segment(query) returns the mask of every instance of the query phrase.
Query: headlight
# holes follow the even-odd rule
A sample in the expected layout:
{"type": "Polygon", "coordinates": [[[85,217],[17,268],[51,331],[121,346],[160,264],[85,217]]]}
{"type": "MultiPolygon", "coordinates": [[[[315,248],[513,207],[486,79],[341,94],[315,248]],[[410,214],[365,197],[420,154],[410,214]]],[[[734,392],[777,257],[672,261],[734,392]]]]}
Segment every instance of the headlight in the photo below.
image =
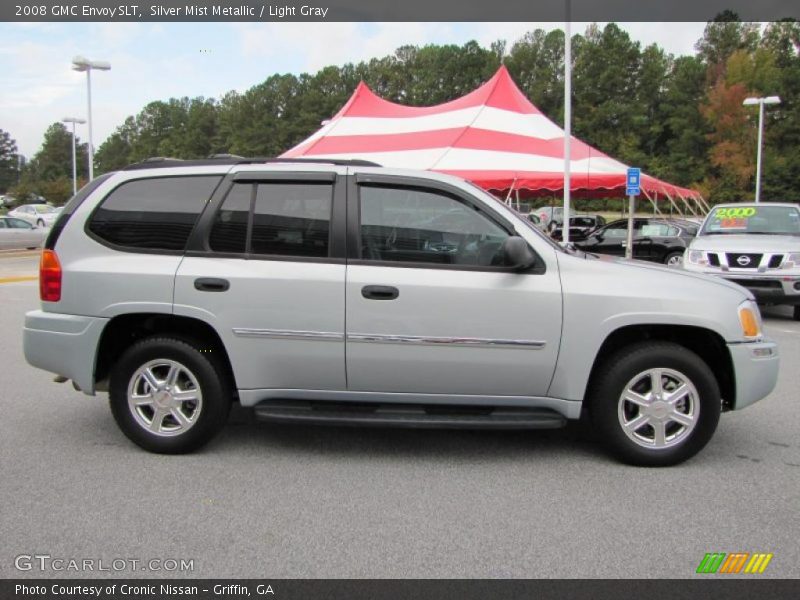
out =
{"type": "Polygon", "coordinates": [[[740,323],[744,337],[752,339],[761,337],[762,333],[762,325],[760,312],[756,303],[751,300],[747,300],[740,305],[738,310],[740,323]]]}
{"type": "Polygon", "coordinates": [[[786,257],[782,266],[784,269],[788,269],[795,268],[800,262],[800,253],[789,253],[786,257]]]}
{"type": "Polygon", "coordinates": [[[702,265],[707,265],[708,263],[705,251],[695,250],[688,250],[688,261],[693,264],[702,265]]]}

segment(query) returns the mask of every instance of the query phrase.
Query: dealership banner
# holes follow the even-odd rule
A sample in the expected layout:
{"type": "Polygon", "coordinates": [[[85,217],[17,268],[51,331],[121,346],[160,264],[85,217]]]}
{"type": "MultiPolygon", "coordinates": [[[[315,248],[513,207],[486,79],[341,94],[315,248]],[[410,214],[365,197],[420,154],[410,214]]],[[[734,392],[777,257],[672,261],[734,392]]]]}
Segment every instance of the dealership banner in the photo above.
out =
{"type": "Polygon", "coordinates": [[[0,5],[0,21],[24,22],[95,21],[114,22],[176,21],[181,22],[226,21],[233,22],[254,21],[269,22],[292,21],[380,21],[423,22],[512,21],[539,22],[556,21],[591,22],[620,21],[624,22],[709,21],[723,13],[730,17],[734,15],[744,21],[774,21],[786,18],[800,18],[800,3],[796,0],[770,0],[766,3],[749,0],[639,0],[530,0],[402,0],[327,0],[270,2],[266,0],[136,0],[127,3],[116,0],[88,0],[84,2],[70,2],[66,0],[4,0],[0,5]]]}
{"type": "Polygon", "coordinates": [[[655,580],[347,580],[289,580],[285,579],[209,580],[174,579],[170,580],[73,579],[67,580],[28,579],[24,580],[0,580],[0,597],[4,600],[78,600],[82,599],[111,600],[169,600],[177,598],[192,600],[228,599],[327,600],[424,600],[428,599],[447,600],[505,600],[533,598],[540,600],[594,600],[640,598],[651,600],[678,600],[693,598],[732,600],[758,598],[779,600],[797,597],[798,585],[796,581],[761,579],[714,579],[655,580]]]}

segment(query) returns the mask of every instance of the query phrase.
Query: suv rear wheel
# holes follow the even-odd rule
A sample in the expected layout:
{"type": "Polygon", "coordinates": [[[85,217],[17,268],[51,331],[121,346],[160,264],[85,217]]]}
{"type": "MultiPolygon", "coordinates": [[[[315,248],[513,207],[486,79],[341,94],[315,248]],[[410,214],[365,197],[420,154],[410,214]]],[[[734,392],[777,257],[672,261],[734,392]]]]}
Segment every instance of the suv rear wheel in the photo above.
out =
{"type": "Polygon", "coordinates": [[[151,452],[173,454],[190,452],[207,443],[225,424],[230,408],[232,393],[224,370],[213,354],[199,351],[189,340],[160,337],[151,337],[137,342],[124,352],[111,370],[109,389],[110,406],[115,420],[126,436],[139,446],[151,452]]]}
{"type": "Polygon", "coordinates": [[[614,354],[605,363],[591,390],[590,409],[593,424],[610,450],[625,463],[643,466],[668,466],[682,462],[693,456],[707,444],[717,427],[721,410],[720,392],[716,379],[706,364],[698,355],[677,344],[662,342],[647,342],[625,348],[614,354]]]}

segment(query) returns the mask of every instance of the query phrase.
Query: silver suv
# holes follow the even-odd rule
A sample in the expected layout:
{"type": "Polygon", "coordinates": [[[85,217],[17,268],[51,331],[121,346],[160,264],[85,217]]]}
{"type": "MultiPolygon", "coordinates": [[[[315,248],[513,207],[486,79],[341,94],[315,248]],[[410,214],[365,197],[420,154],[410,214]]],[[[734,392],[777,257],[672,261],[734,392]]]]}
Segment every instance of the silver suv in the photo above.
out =
{"type": "Polygon", "coordinates": [[[748,288],[760,303],[793,305],[793,318],[800,321],[800,205],[784,203],[737,203],[716,206],[706,218],[698,235],[691,243],[685,255],[684,268],[693,271],[717,275],[748,288]]]}
{"type": "Polygon", "coordinates": [[[47,240],[40,271],[41,309],[26,314],[24,350],[30,364],[54,373],[87,394],[108,390],[112,413],[124,433],[138,445],[153,452],[178,453],[197,449],[224,426],[232,401],[253,409],[258,417],[275,421],[425,427],[554,428],[585,415],[609,448],[624,461],[642,465],[672,465],[693,456],[711,439],[722,411],[743,408],[768,395],[776,383],[779,362],[776,344],[762,336],[760,314],[750,292],[723,280],[669,270],[660,266],[566,252],[493,196],[458,178],[434,173],[387,169],[358,162],[271,161],[226,158],[201,161],[151,160],[93,180],[68,203],[47,240]]]}

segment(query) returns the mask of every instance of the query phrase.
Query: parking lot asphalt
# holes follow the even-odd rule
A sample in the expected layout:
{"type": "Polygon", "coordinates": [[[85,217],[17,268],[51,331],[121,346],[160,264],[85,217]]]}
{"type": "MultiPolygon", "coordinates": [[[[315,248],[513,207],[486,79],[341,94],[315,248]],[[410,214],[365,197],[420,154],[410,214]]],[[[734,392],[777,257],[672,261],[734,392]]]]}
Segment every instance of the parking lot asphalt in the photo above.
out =
{"type": "Polygon", "coordinates": [[[40,250],[13,250],[11,251],[0,251],[0,283],[5,283],[35,280],[38,276],[38,270],[40,250]]]}
{"type": "Polygon", "coordinates": [[[0,284],[2,346],[0,442],[0,577],[190,576],[197,577],[411,577],[415,578],[508,577],[692,577],[706,552],[769,552],[775,555],[762,577],[800,576],[800,469],[799,402],[800,327],[784,308],[766,310],[766,333],[780,342],[782,362],[778,387],[768,398],[743,411],[723,415],[715,437],[701,454],[681,466],[665,469],[633,468],[611,461],[574,426],[555,431],[495,432],[334,428],[262,424],[239,408],[221,435],[201,452],[183,457],[147,454],[128,442],[113,422],[105,395],[89,398],[25,363],[22,353],[23,312],[38,306],[36,281],[0,284]],[[193,572],[16,571],[15,556],[36,553],[69,560],[164,559],[193,560],[193,572]]]}

